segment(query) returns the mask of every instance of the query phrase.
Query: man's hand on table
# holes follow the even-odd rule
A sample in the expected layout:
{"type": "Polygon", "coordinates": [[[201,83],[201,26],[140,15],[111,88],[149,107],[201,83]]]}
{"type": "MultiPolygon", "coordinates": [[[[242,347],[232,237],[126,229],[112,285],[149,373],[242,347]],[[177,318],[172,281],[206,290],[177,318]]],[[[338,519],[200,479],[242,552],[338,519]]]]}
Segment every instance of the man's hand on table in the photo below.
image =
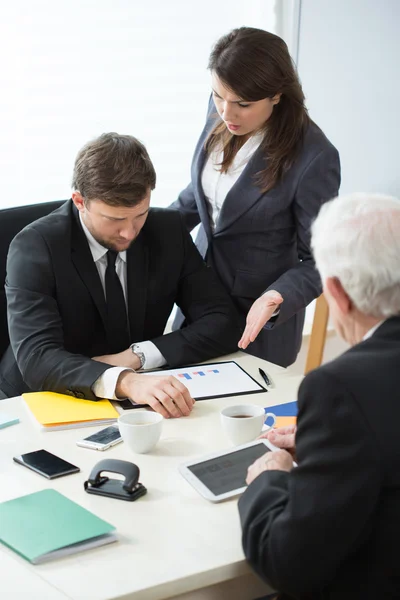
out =
{"type": "Polygon", "coordinates": [[[260,435],[258,439],[264,438],[269,440],[273,445],[281,449],[273,452],[268,452],[253,463],[248,469],[246,481],[248,485],[262,472],[268,470],[275,470],[290,471],[293,467],[293,461],[295,458],[295,443],[296,425],[285,426],[274,430],[270,430],[260,435]]]}
{"type": "Polygon", "coordinates": [[[290,454],[285,450],[278,450],[273,452],[268,452],[259,458],[249,467],[247,473],[246,482],[249,486],[262,472],[270,470],[278,470],[290,472],[293,467],[293,460],[290,454]]]}
{"type": "Polygon", "coordinates": [[[267,438],[275,447],[286,450],[290,453],[293,459],[296,460],[295,455],[295,445],[296,425],[294,424],[288,426],[270,430],[260,435],[258,439],[267,438]]]}
{"type": "Polygon", "coordinates": [[[139,404],[146,404],[166,418],[175,417],[188,416],[192,410],[195,402],[191,396],[187,388],[176,378],[172,376],[152,375],[145,375],[129,371],[125,371],[120,374],[118,379],[115,393],[118,398],[129,398],[139,404]]]}

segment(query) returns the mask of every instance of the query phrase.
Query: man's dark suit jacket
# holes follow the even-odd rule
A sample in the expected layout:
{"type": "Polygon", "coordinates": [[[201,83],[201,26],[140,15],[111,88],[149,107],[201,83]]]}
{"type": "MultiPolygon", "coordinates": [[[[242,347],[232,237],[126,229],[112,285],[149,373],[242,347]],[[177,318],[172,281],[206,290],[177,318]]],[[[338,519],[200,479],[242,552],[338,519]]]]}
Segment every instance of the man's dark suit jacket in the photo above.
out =
{"type": "MultiPolygon", "coordinates": [[[[9,331],[11,343],[0,364],[0,389],[9,397],[31,390],[48,390],[96,400],[91,387],[96,380],[109,366],[89,359],[90,357],[109,353],[106,340],[106,305],[102,285],[86,238],[72,203],[68,201],[57,210],[29,225],[16,236],[10,246],[7,264],[6,290],[8,306],[9,331]]],[[[131,342],[150,340],[156,345],[171,367],[213,358],[236,349],[239,337],[233,305],[209,267],[205,265],[176,211],[151,209],[142,231],[127,252],[128,311],[131,342]],[[166,335],[162,334],[175,301],[187,317],[188,327],[166,335]]]]}
{"type": "Polygon", "coordinates": [[[240,499],[239,508],[243,531],[243,546],[247,559],[258,574],[287,597],[305,600],[393,600],[400,597],[400,446],[399,437],[400,401],[400,316],[387,320],[368,338],[332,362],[319,368],[307,375],[300,388],[298,398],[299,409],[296,442],[298,465],[290,474],[280,471],[267,471],[256,478],[240,499]]]}
{"type": "Polygon", "coordinates": [[[267,324],[247,350],[249,353],[286,367],[294,362],[301,345],[305,311],[305,307],[321,293],[321,282],[312,257],[310,246],[310,226],[323,202],[337,196],[340,183],[340,165],[338,152],[317,126],[311,122],[305,135],[305,139],[296,161],[274,188],[264,194],[256,182],[257,174],[266,168],[264,153],[261,147],[256,150],[239,178],[228,193],[221,210],[215,230],[211,229],[209,209],[201,183],[202,172],[207,158],[204,146],[207,138],[215,125],[217,113],[211,98],[206,125],[196,146],[191,169],[191,182],[171,207],[180,211],[189,230],[201,223],[196,243],[201,254],[215,270],[224,286],[231,296],[241,316],[241,327],[244,328],[246,316],[253,302],[266,291],[274,289],[284,297],[279,316],[267,324]]]}

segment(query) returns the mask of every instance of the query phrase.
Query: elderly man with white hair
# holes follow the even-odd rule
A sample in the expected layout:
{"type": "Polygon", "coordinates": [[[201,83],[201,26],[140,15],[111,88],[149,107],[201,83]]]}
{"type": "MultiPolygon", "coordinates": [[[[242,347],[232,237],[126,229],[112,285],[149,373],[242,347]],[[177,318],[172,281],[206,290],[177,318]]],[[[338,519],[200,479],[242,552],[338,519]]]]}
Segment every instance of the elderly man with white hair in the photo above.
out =
{"type": "Polygon", "coordinates": [[[312,247],[335,329],[352,347],[339,357],[308,374],[299,388],[297,430],[288,428],[266,434],[281,449],[261,457],[249,468],[247,480],[249,486],[239,502],[245,555],[256,572],[280,592],[278,597],[314,600],[378,600],[400,598],[400,219],[400,201],[392,197],[370,194],[356,194],[337,198],[323,206],[312,228],[312,247]],[[292,458],[295,454],[298,466],[294,468],[292,458]]]}

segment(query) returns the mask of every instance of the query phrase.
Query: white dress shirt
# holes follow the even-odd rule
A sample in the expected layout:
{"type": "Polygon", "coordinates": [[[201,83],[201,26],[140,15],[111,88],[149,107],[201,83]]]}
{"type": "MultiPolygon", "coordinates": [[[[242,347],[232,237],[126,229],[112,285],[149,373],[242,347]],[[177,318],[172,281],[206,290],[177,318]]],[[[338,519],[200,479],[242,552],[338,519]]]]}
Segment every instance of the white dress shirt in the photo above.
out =
{"type": "Polygon", "coordinates": [[[223,161],[223,154],[222,149],[215,150],[210,154],[203,170],[201,182],[204,194],[209,207],[212,229],[214,230],[217,224],[220,212],[227,195],[242,173],[251,158],[261,143],[264,136],[264,133],[257,133],[249,138],[239,150],[227,172],[221,173],[219,164],[223,161]]]}
{"type": "MultiPolygon", "coordinates": [[[[107,398],[116,400],[115,391],[118,378],[121,372],[129,369],[122,367],[110,367],[93,383],[92,390],[96,396],[102,398],[107,398]]],[[[104,292],[105,294],[105,274],[107,266],[107,248],[103,247],[93,236],[87,228],[79,213],[81,225],[88,241],[92,256],[96,266],[104,292]]],[[[137,343],[138,349],[145,355],[145,369],[152,369],[160,367],[166,364],[166,360],[156,346],[150,341],[145,341],[137,343]]],[[[116,271],[121,283],[126,303],[127,303],[127,279],[126,260],[127,262],[126,250],[118,254],[115,267],[116,271]]]]}
{"type": "MultiPolygon", "coordinates": [[[[253,155],[260,145],[264,136],[264,132],[259,132],[250,137],[239,150],[227,172],[222,173],[219,166],[223,159],[223,153],[222,149],[215,150],[210,154],[203,170],[201,182],[204,194],[208,205],[211,222],[211,227],[214,232],[217,225],[220,212],[227,195],[242,173],[253,155]]],[[[276,317],[280,311],[279,306],[270,317],[276,317]]]]}
{"type": "Polygon", "coordinates": [[[363,337],[362,340],[363,341],[371,337],[380,326],[384,323],[386,319],[384,319],[380,321],[369,330],[367,332],[363,337]]]}

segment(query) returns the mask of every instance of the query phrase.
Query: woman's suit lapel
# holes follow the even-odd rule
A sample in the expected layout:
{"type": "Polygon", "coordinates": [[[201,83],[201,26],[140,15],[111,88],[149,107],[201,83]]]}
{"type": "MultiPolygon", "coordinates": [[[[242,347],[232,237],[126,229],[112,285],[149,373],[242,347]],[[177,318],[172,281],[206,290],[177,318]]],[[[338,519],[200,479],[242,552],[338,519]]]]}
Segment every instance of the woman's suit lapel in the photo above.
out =
{"type": "Polygon", "coordinates": [[[238,179],[228,193],[222,206],[216,228],[214,234],[216,236],[225,231],[257,202],[263,194],[261,190],[255,181],[256,174],[265,168],[265,160],[262,149],[258,148],[248,163],[238,179]]]}
{"type": "MultiPolygon", "coordinates": [[[[263,150],[259,147],[254,154],[246,166],[239,178],[228,193],[221,210],[217,226],[214,232],[215,237],[228,228],[258,201],[263,194],[259,187],[255,184],[254,177],[258,172],[264,170],[266,165],[263,150]]],[[[207,157],[204,145],[207,138],[215,123],[215,119],[210,117],[203,131],[196,148],[192,164],[192,179],[194,186],[194,192],[201,221],[205,231],[209,243],[213,235],[211,228],[208,207],[201,183],[202,174],[207,157]]]]}
{"type": "Polygon", "coordinates": [[[212,233],[207,203],[204,194],[201,182],[202,174],[207,157],[204,147],[207,138],[213,128],[216,120],[211,116],[208,120],[197,144],[194,154],[191,171],[194,193],[201,222],[209,244],[212,238],[212,233]]]}

